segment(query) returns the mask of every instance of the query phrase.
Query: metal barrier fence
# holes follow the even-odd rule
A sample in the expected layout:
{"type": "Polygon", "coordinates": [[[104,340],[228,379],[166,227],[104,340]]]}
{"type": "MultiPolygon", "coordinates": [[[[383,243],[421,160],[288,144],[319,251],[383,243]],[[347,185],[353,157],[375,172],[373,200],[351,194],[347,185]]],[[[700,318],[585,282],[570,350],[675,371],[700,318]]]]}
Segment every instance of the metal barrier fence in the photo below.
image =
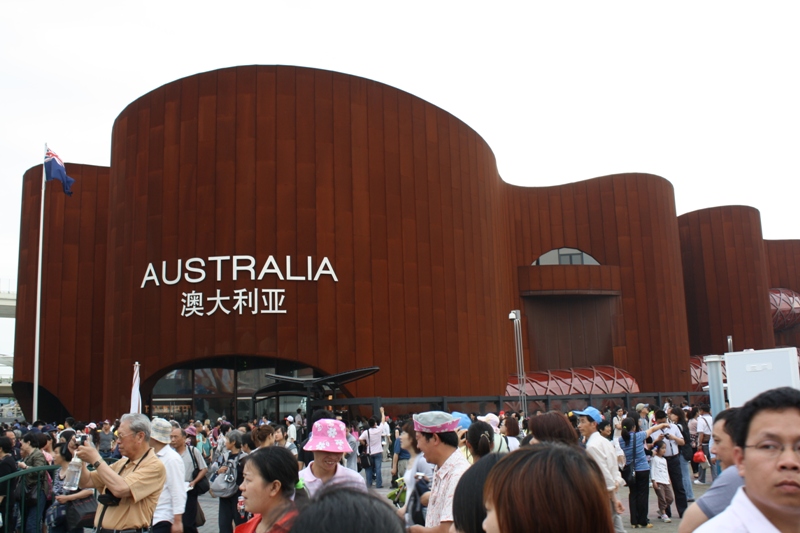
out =
{"type": "MultiPolygon", "coordinates": [[[[52,482],[45,479],[45,474],[50,474],[50,480],[61,467],[58,465],[48,465],[40,467],[29,467],[0,478],[0,494],[5,495],[0,503],[0,514],[2,514],[2,524],[0,528],[1,533],[16,531],[20,533],[42,533],[45,509],[54,502],[54,499],[48,502],[47,498],[52,494],[52,482]],[[36,494],[45,496],[44,500],[37,500],[37,514],[34,528],[26,528],[26,518],[31,510],[31,505],[24,496],[26,491],[22,489],[22,498],[15,498],[15,490],[19,483],[25,483],[27,478],[22,476],[36,475],[36,494]]],[[[103,460],[108,464],[113,464],[117,459],[108,458],[103,460]]],[[[92,465],[87,465],[89,471],[93,470],[92,465]]]]}
{"type": "Polygon", "coordinates": [[[46,506],[46,498],[50,483],[46,477],[49,473],[61,468],[57,465],[47,465],[40,467],[31,467],[21,470],[0,478],[0,493],[5,495],[0,507],[2,514],[3,526],[0,531],[18,531],[24,533],[42,532],[42,523],[44,519],[44,510],[46,506]],[[37,507],[40,512],[36,520],[36,525],[33,531],[26,529],[26,517],[31,512],[38,512],[31,509],[31,505],[24,496],[27,491],[26,487],[21,487],[23,498],[15,498],[17,485],[26,483],[30,476],[36,476],[36,495],[45,495],[45,501],[37,500],[37,507]],[[19,517],[21,526],[17,529],[17,521],[19,517]]]}
{"type": "MultiPolygon", "coordinates": [[[[398,398],[369,397],[365,398],[343,398],[315,400],[309,403],[310,409],[329,407],[342,407],[347,409],[351,415],[371,416],[379,411],[380,407],[384,407],[387,414],[394,417],[431,410],[454,411],[484,414],[490,412],[520,410],[519,396],[482,396],[480,397],[420,397],[398,398]]],[[[554,410],[565,412],[583,409],[590,405],[602,410],[622,407],[631,413],[638,403],[648,404],[660,409],[668,398],[672,398],[672,405],[680,406],[681,401],[686,401],[690,404],[708,403],[709,397],[707,392],[681,391],[677,392],[665,392],[555,396],[527,396],[528,414],[533,415],[538,411],[544,412],[554,410]]]]}

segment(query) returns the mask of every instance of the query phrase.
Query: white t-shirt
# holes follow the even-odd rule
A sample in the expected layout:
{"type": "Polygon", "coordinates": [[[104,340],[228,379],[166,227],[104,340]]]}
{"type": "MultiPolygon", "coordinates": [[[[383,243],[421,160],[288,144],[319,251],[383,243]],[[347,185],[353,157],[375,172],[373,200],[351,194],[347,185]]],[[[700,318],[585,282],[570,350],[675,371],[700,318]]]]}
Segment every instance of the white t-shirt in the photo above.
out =
{"type": "Polygon", "coordinates": [[[651,476],[653,481],[662,484],[669,485],[670,481],[667,463],[665,458],[653,455],[651,461],[651,476]]]}
{"type": "Polygon", "coordinates": [[[291,424],[288,424],[286,437],[288,442],[295,442],[297,439],[297,431],[295,426],[293,423],[289,423],[291,424]]]}
{"type": "Polygon", "coordinates": [[[682,432],[677,425],[671,423],[667,428],[653,432],[651,437],[654,441],[663,434],[664,436],[662,442],[666,447],[666,452],[665,457],[671,457],[679,454],[680,447],[675,441],[667,437],[668,434],[678,438],[683,438],[682,432]]]}
{"type": "Polygon", "coordinates": [[[380,428],[374,427],[362,432],[358,439],[366,442],[367,452],[372,455],[383,452],[382,443],[381,444],[382,434],[380,428]]]}
{"type": "Polygon", "coordinates": [[[613,440],[616,441],[622,436],[622,429],[617,429],[616,425],[620,424],[621,426],[621,420],[618,416],[614,416],[612,420],[613,428],[613,440]]]}
{"type": "Polygon", "coordinates": [[[619,438],[612,439],[612,444],[614,445],[617,461],[619,468],[623,468],[626,464],[626,458],[624,452],[621,447],[619,443],[619,438]]]}
{"type": "Polygon", "coordinates": [[[619,472],[616,452],[613,445],[598,432],[594,432],[588,439],[586,443],[586,453],[596,462],[604,477],[606,489],[610,491],[616,489],[619,484],[619,472]]]}
{"type": "MultiPolygon", "coordinates": [[[[712,434],[712,430],[713,422],[710,414],[705,414],[699,417],[698,416],[697,428],[697,432],[702,433],[706,435],[710,438],[712,434]]],[[[707,442],[710,440],[707,437],[705,440],[707,442]]]]}

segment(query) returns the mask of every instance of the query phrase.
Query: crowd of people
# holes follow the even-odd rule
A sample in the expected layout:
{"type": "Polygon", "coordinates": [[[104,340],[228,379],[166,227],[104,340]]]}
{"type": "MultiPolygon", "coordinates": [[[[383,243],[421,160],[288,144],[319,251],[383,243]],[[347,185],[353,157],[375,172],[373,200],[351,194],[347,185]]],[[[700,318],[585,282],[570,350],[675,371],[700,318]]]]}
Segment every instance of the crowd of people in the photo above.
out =
{"type": "Polygon", "coordinates": [[[657,499],[657,519],[667,523],[676,515],[682,517],[679,532],[796,532],[800,523],[800,390],[781,388],[762,393],[740,408],[726,409],[712,418],[708,406],[671,405],[603,409],[591,406],[565,414],[554,411],[523,418],[519,413],[466,414],[431,411],[393,420],[382,411],[373,418],[346,423],[329,410],[314,411],[307,421],[303,412],[275,424],[266,418],[235,426],[224,420],[181,422],[132,414],[88,426],[68,418],[63,424],[22,423],[7,427],[0,441],[0,477],[30,468],[56,464],[57,469],[21,475],[18,483],[1,484],[0,505],[4,531],[80,532],[86,524],[70,522],[68,509],[94,501],[93,523],[99,533],[195,532],[204,519],[197,497],[209,491],[219,501],[217,530],[224,533],[354,532],[467,533],[590,532],[609,533],[654,526],[648,515],[650,490],[657,499]],[[392,484],[394,507],[370,487],[392,484]],[[79,488],[68,490],[66,480],[77,463],[80,473],[79,488]],[[696,502],[691,488],[707,480],[714,482],[696,502]],[[383,480],[382,462],[390,462],[391,479],[383,480]],[[624,503],[618,493],[626,484],[629,497],[624,503]]]}

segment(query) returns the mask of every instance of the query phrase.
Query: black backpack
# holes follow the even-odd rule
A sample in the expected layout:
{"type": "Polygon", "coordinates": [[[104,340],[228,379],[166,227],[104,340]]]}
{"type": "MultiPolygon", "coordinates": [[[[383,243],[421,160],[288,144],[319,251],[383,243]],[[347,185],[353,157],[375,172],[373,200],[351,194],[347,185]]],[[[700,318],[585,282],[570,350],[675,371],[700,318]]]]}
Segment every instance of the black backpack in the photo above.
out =
{"type": "Polygon", "coordinates": [[[301,442],[296,444],[298,453],[297,456],[298,461],[303,462],[304,466],[308,466],[313,459],[313,452],[307,451],[305,450],[305,446],[310,438],[310,436],[301,442]]]}
{"type": "Polygon", "coordinates": [[[687,462],[691,462],[693,457],[694,451],[691,444],[691,434],[686,424],[679,425],[681,430],[684,441],[684,445],[680,447],[679,452],[687,462]]]}

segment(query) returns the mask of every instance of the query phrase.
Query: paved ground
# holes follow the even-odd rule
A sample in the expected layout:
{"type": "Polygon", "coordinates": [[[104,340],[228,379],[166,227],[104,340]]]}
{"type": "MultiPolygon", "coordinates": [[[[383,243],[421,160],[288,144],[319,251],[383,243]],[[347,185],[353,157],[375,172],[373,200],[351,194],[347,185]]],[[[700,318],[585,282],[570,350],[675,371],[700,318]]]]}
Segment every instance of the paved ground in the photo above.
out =
{"type": "MultiPolygon", "coordinates": [[[[216,533],[219,531],[218,522],[218,501],[207,494],[199,498],[200,504],[205,514],[207,521],[205,526],[198,529],[202,533],[216,533]]],[[[650,508],[649,517],[654,526],[650,531],[677,532],[680,521],[673,506],[673,522],[668,524],[660,522],[657,517],[657,499],[655,493],[651,491],[649,500],[650,508]]],[[[623,487],[620,492],[620,498],[625,506],[626,512],[623,516],[623,523],[626,529],[632,531],[630,524],[628,509],[628,493],[627,488],[623,487]]],[[[694,485],[694,490],[695,498],[700,497],[708,487],[708,485],[694,485]]],[[[390,463],[383,461],[383,476],[384,480],[389,480],[390,463]]],[[[383,497],[390,491],[387,487],[383,489],[372,489],[383,497]]]]}

